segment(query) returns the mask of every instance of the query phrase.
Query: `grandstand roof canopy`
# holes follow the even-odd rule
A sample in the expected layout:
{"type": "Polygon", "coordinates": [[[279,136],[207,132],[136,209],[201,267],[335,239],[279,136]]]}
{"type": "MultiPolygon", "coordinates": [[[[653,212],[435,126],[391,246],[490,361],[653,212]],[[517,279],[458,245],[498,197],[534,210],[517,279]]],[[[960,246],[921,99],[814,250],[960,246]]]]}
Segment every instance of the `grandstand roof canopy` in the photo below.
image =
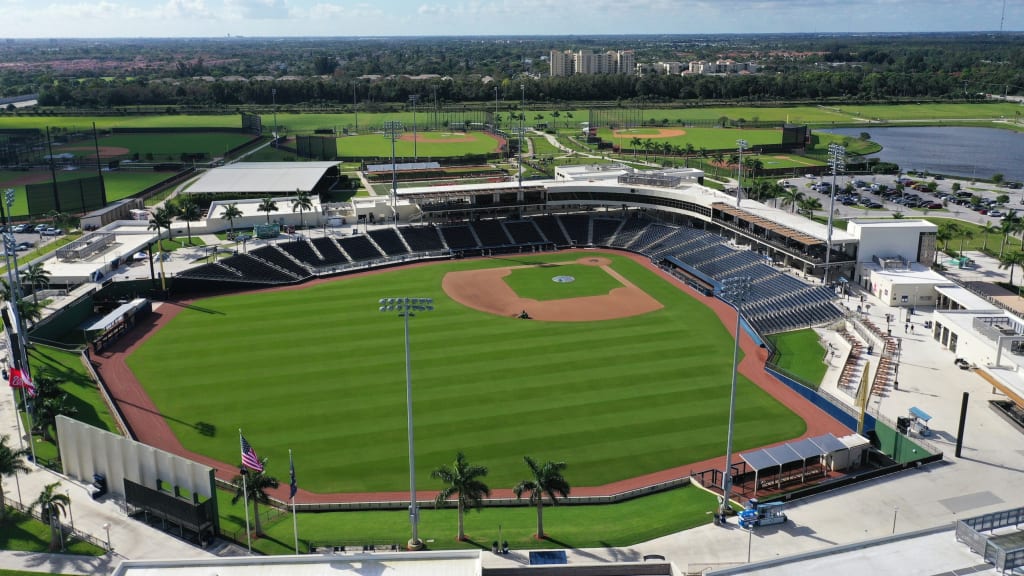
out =
{"type": "Polygon", "coordinates": [[[419,162],[415,163],[398,163],[393,165],[389,163],[385,164],[371,164],[366,166],[366,172],[372,173],[383,172],[391,172],[393,169],[400,172],[402,171],[423,170],[438,169],[441,167],[439,162],[419,162]]]}
{"type": "Polygon", "coordinates": [[[236,163],[212,169],[189,187],[185,192],[193,194],[205,193],[210,194],[226,193],[243,194],[267,194],[280,196],[293,194],[298,190],[311,191],[330,169],[337,167],[338,162],[284,162],[236,163]]]}

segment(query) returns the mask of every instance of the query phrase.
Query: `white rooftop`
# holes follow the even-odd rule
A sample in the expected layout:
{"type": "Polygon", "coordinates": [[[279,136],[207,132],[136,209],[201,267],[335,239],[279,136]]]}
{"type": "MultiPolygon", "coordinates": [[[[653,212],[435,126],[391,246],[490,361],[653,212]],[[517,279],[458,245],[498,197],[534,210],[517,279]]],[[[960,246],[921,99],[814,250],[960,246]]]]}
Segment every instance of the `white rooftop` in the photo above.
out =
{"type": "Polygon", "coordinates": [[[919,263],[914,262],[909,264],[909,269],[905,270],[883,270],[881,266],[873,262],[865,262],[860,265],[866,270],[870,270],[873,277],[878,276],[884,277],[895,283],[906,285],[917,285],[926,286],[945,285],[949,283],[949,279],[942,275],[919,263]]]}
{"type": "Polygon", "coordinates": [[[998,310],[998,308],[985,299],[979,296],[973,292],[961,286],[953,284],[934,287],[936,291],[961,305],[964,309],[972,311],[989,311],[998,310]]]}
{"type": "Polygon", "coordinates": [[[479,550],[467,551],[411,552],[360,554],[338,554],[287,556],[229,557],[222,558],[155,561],[125,561],[114,571],[115,576],[191,576],[199,574],[225,576],[320,576],[327,574],[334,576],[478,576],[482,571],[479,550]]]}
{"type": "Polygon", "coordinates": [[[858,226],[866,228],[930,228],[937,229],[937,225],[926,220],[918,219],[870,219],[850,218],[849,222],[854,223],[858,226]]]}
{"type": "Polygon", "coordinates": [[[283,162],[249,163],[239,162],[210,170],[188,188],[186,193],[261,193],[273,195],[293,194],[298,190],[311,191],[328,170],[337,166],[338,162],[283,162]]]}

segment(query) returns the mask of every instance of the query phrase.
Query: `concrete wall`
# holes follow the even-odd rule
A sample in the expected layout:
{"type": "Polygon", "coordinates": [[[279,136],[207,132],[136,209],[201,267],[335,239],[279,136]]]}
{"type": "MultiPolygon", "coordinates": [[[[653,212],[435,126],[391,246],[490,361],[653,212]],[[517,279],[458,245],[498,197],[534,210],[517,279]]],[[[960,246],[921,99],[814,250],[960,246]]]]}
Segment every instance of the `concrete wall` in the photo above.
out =
{"type": "Polygon", "coordinates": [[[100,473],[106,476],[110,492],[124,498],[124,479],[129,480],[155,489],[159,480],[171,486],[176,486],[208,498],[214,495],[213,469],[170,453],[62,416],[57,416],[57,428],[60,454],[66,476],[84,483],[91,483],[93,474],[100,473]]]}
{"type": "Polygon", "coordinates": [[[870,262],[873,256],[891,256],[898,255],[903,257],[910,262],[917,262],[918,251],[921,232],[936,232],[937,226],[927,221],[916,222],[900,221],[894,220],[891,225],[872,223],[859,223],[855,220],[851,220],[848,225],[847,232],[859,238],[858,262],[870,262]]]}

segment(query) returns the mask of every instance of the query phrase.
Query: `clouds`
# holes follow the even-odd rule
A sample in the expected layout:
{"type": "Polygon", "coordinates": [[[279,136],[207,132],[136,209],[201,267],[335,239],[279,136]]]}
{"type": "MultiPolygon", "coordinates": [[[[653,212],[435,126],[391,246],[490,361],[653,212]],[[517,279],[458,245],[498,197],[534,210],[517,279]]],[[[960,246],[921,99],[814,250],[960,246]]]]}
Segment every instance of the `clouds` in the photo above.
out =
{"type": "MultiPolygon", "coordinates": [[[[0,0],[0,13],[4,14],[4,35],[10,37],[113,36],[221,36],[228,33],[256,36],[486,35],[681,34],[725,33],[998,30],[1002,3],[997,0],[863,0],[851,3],[847,0],[150,0],[0,0]]],[[[1020,30],[1024,25],[1024,2],[1007,2],[1006,30],[1020,30]]]]}

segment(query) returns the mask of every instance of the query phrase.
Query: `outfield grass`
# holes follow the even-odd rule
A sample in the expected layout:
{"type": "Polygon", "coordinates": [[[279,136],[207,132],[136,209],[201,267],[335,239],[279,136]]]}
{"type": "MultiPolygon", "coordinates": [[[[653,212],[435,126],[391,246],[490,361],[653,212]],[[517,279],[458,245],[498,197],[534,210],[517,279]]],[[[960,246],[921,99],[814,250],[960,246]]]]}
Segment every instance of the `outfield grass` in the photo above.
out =
{"type": "MultiPolygon", "coordinates": [[[[980,119],[1015,118],[1015,113],[1021,109],[1017,104],[1006,102],[996,103],[964,103],[960,104],[930,103],[898,105],[843,105],[836,108],[843,114],[860,118],[887,120],[937,120],[980,119]]],[[[870,127],[865,128],[870,132],[870,127]]]]}
{"type": "MultiPolygon", "coordinates": [[[[578,506],[544,506],[544,524],[549,540],[538,541],[533,536],[536,531],[536,510],[531,507],[494,507],[465,512],[465,529],[469,542],[456,542],[457,512],[453,509],[421,508],[419,535],[431,549],[458,549],[489,548],[492,541],[507,540],[513,549],[561,548],[588,548],[628,546],[709,523],[717,503],[716,496],[696,487],[685,487],[612,505],[578,506]]],[[[376,542],[404,543],[408,538],[409,524],[408,512],[400,511],[364,511],[312,514],[299,514],[297,520],[300,539],[300,551],[305,552],[309,542],[358,544],[376,542]]],[[[266,554],[294,554],[293,524],[290,515],[285,515],[263,526],[267,537],[253,540],[253,549],[266,554]]],[[[232,505],[230,501],[232,494],[220,491],[218,495],[222,531],[244,538],[243,502],[232,505]]]]}
{"type": "Polygon", "coordinates": [[[775,360],[777,366],[790,373],[799,377],[816,388],[821,384],[828,366],[822,361],[827,351],[821,346],[818,335],[812,328],[768,336],[778,353],[775,360]]]}
{"type": "MultiPolygon", "coordinates": [[[[407,485],[405,387],[401,320],[379,314],[376,300],[393,294],[435,298],[435,312],[417,316],[410,325],[418,481],[430,487],[429,470],[450,461],[458,449],[489,469],[491,486],[508,488],[524,477],[523,455],[569,461],[568,479],[575,485],[595,485],[721,456],[725,436],[731,362],[731,338],[716,316],[701,302],[682,295],[678,288],[629,259],[610,254],[615,269],[664,304],[664,309],[643,316],[595,323],[527,322],[486,314],[452,302],[440,288],[444,272],[511,264],[501,259],[453,262],[346,279],[289,291],[213,297],[182,313],[129,358],[129,364],[186,448],[231,463],[238,461],[237,429],[241,428],[260,454],[271,458],[270,473],[285,475],[288,449],[293,448],[304,488],[315,491],[403,490],[407,485]],[[213,423],[219,432],[213,438],[199,434],[195,422],[213,423]]],[[[794,437],[805,431],[804,422],[759,388],[742,379],[735,447],[739,451],[794,437]]],[[[517,257],[514,263],[576,260],[577,254],[551,254],[533,258],[517,257]]]]}
{"type": "MultiPolygon", "coordinates": [[[[208,158],[224,155],[225,151],[241,145],[252,139],[254,135],[222,132],[204,133],[119,134],[99,138],[99,146],[105,146],[127,148],[133,154],[138,153],[141,159],[147,159],[150,153],[155,160],[168,160],[179,161],[182,153],[205,153],[208,158]]],[[[79,153],[91,157],[93,154],[91,144],[79,153]]]]}
{"type": "MultiPolygon", "coordinates": [[[[782,140],[782,129],[748,129],[726,128],[680,128],[685,131],[685,135],[665,138],[659,137],[650,137],[658,128],[640,128],[618,131],[618,136],[611,129],[603,128],[598,130],[598,134],[604,141],[616,144],[623,150],[631,150],[633,146],[631,142],[633,137],[639,137],[643,139],[661,143],[666,142],[675,146],[685,147],[688,142],[698,149],[702,147],[713,150],[736,148],[736,139],[745,139],[753,147],[760,145],[779,144],[782,140]]],[[[668,130],[679,130],[678,126],[669,125],[662,128],[668,130]]]]}
{"type": "MultiPolygon", "coordinates": [[[[422,161],[432,157],[441,157],[460,156],[466,154],[484,154],[496,152],[499,146],[498,139],[484,132],[451,133],[447,132],[420,132],[415,147],[412,141],[400,140],[395,142],[395,154],[400,157],[413,157],[415,152],[422,161]],[[471,139],[471,141],[461,141],[465,139],[471,139]]],[[[367,134],[363,135],[338,138],[338,155],[345,156],[390,157],[392,152],[392,143],[390,139],[379,134],[367,134]]]]}
{"type": "Polygon", "coordinates": [[[614,289],[624,286],[600,267],[577,264],[568,264],[560,266],[540,266],[516,269],[503,279],[520,297],[543,301],[592,296],[605,295],[614,289]],[[570,276],[575,279],[571,282],[556,282],[552,279],[557,276],[570,276]]]}

